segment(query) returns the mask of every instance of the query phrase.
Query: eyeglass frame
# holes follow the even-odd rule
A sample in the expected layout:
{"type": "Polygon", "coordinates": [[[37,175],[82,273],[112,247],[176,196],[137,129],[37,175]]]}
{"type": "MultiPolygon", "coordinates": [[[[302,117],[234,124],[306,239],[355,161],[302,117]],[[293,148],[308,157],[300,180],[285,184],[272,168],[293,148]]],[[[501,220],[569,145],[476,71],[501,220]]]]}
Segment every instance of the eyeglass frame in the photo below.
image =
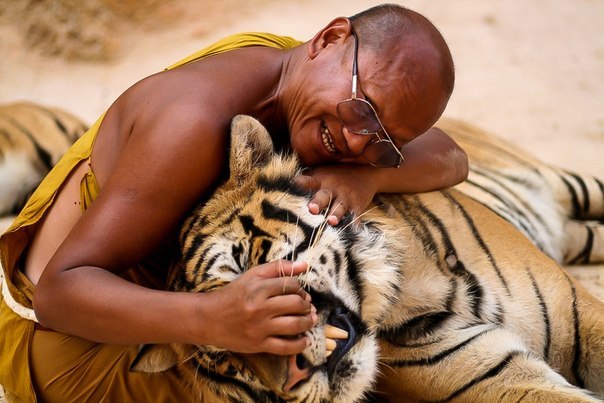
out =
{"type": "Polygon", "coordinates": [[[340,101],[336,106],[336,111],[339,119],[343,126],[349,131],[354,134],[363,135],[367,136],[372,134],[376,137],[364,148],[363,153],[369,146],[383,142],[389,142],[399,157],[398,163],[394,165],[378,165],[366,159],[372,166],[385,168],[389,167],[394,168],[398,168],[403,163],[404,158],[399,148],[394,143],[388,134],[380,120],[376,111],[372,104],[368,100],[357,97],[358,73],[358,37],[355,31],[353,29],[351,32],[354,38],[354,47],[352,73],[352,89],[350,98],[340,101]],[[352,130],[347,126],[341,116],[339,109],[339,105],[351,101],[355,101],[364,103],[369,107],[373,114],[375,119],[381,128],[376,132],[369,132],[366,128],[364,131],[360,132],[352,130]],[[379,134],[380,131],[384,133],[385,138],[381,138],[379,134]]]}

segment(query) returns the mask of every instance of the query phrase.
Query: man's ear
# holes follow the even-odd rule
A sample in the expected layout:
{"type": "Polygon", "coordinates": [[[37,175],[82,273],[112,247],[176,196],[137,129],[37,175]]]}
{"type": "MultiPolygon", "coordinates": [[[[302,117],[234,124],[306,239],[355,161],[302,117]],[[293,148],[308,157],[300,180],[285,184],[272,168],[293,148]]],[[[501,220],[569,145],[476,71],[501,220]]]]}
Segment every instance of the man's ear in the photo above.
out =
{"type": "Polygon", "coordinates": [[[352,34],[352,24],[349,18],[343,17],[338,17],[330,22],[329,24],[322,29],[310,40],[308,48],[308,54],[310,59],[314,58],[324,49],[330,45],[334,44],[341,43],[349,36],[352,34]]]}

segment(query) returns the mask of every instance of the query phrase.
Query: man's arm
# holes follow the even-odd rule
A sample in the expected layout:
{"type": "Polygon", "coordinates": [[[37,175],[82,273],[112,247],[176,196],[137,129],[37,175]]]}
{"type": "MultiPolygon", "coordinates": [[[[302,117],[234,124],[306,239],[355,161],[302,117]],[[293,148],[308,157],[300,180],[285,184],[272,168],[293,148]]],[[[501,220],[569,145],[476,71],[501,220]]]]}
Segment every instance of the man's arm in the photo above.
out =
{"type": "Polygon", "coordinates": [[[459,183],[466,179],[468,174],[468,162],[466,153],[444,132],[437,128],[433,128],[401,148],[405,160],[399,168],[376,168],[371,166],[347,164],[317,167],[300,179],[300,183],[307,188],[317,190],[315,197],[308,206],[312,213],[318,213],[331,205],[329,223],[336,224],[347,211],[360,213],[366,209],[376,193],[414,193],[425,192],[449,187],[459,183]]]}
{"type": "Polygon", "coordinates": [[[294,276],[279,276],[283,273],[297,275],[306,269],[306,263],[272,262],[251,269],[234,282],[215,292],[204,294],[152,290],[128,282],[117,275],[121,271],[136,264],[157,247],[166,236],[177,229],[181,219],[203,196],[212,191],[226,164],[226,148],[229,115],[216,117],[206,100],[195,98],[200,91],[186,91],[187,80],[173,81],[157,76],[138,85],[136,92],[114,104],[118,114],[134,120],[117,126],[123,127],[125,144],[120,145],[97,199],[80,218],[54,254],[39,280],[34,293],[34,308],[42,326],[100,342],[122,344],[181,342],[192,344],[213,344],[235,351],[254,352],[261,351],[279,354],[294,354],[306,348],[306,338],[297,336],[310,328],[316,319],[307,296],[294,276]],[[148,81],[154,86],[146,88],[148,81]]]}

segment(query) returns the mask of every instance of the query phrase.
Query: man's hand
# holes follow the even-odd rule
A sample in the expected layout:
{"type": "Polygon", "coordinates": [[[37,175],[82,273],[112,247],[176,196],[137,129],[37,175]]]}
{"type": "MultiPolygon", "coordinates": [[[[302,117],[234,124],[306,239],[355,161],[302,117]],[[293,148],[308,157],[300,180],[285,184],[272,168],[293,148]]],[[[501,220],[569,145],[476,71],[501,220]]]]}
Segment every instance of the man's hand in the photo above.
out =
{"type": "Polygon", "coordinates": [[[290,355],[302,352],[307,346],[308,340],[303,334],[317,323],[316,309],[312,306],[309,294],[304,291],[296,277],[308,269],[307,263],[279,260],[251,268],[236,280],[225,287],[207,294],[201,309],[205,311],[202,317],[211,318],[213,323],[207,323],[204,341],[210,344],[226,348],[234,352],[251,353],[264,352],[281,355],[290,355]]]}
{"type": "Polygon", "coordinates": [[[364,212],[371,202],[376,192],[376,183],[370,179],[371,173],[375,168],[365,166],[349,164],[317,167],[297,177],[297,183],[306,189],[316,191],[315,195],[308,206],[311,213],[318,214],[327,210],[326,218],[329,224],[336,225],[346,213],[351,212],[358,214],[364,212]]]}

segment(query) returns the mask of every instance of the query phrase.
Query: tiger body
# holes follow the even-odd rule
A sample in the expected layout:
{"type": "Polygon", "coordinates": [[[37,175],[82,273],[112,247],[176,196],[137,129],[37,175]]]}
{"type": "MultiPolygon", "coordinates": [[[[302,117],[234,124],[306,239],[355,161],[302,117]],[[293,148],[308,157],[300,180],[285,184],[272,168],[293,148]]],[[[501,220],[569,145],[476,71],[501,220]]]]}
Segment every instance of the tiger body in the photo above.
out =
{"type": "MultiPolygon", "coordinates": [[[[192,389],[192,396],[235,401],[357,401],[377,386],[378,399],[437,401],[506,401],[510,400],[586,402],[604,398],[604,305],[574,281],[557,263],[536,247],[564,250],[554,258],[575,258],[578,252],[563,232],[572,206],[557,199],[555,170],[524,159],[517,173],[501,159],[469,155],[470,161],[480,163],[471,169],[487,172],[494,190],[484,193],[474,172],[465,187],[416,195],[378,195],[372,208],[356,220],[349,217],[336,227],[325,225],[324,217],[308,213],[309,194],[293,184],[299,168],[296,158],[274,154],[267,132],[255,120],[240,116],[233,121],[229,180],[185,222],[181,233],[182,263],[174,267],[170,276],[170,289],[193,292],[209,292],[234,280],[249,267],[280,258],[309,261],[310,270],[299,279],[312,296],[320,320],[307,334],[313,343],[298,357],[236,354],[210,346],[152,346],[144,349],[134,369],[154,372],[175,365],[192,389]],[[500,202],[504,194],[520,196],[522,186],[544,206],[519,221],[509,220],[530,235],[532,222],[557,220],[542,239],[530,241],[503,217],[520,208],[476,202],[478,190],[500,202]],[[347,330],[350,338],[340,342],[331,357],[326,355],[324,328],[327,323],[347,330]],[[294,373],[298,381],[292,389],[283,390],[294,373]]],[[[603,192],[591,197],[590,217],[603,217],[601,201],[603,192]]],[[[593,260],[602,254],[603,244],[593,241],[586,256],[593,260]]],[[[588,232],[584,224],[578,225],[577,234],[588,232]]],[[[479,132],[471,142],[486,140],[479,132]]],[[[597,235],[598,223],[589,223],[597,235]]],[[[596,178],[584,178],[597,184],[596,178]]]]}
{"type": "Polygon", "coordinates": [[[25,102],[0,105],[0,190],[0,217],[11,214],[16,214],[39,183],[67,150],[88,128],[82,121],[66,111],[56,108],[46,107],[38,104],[25,102]]]}
{"type": "Polygon", "coordinates": [[[497,218],[474,201],[455,191],[444,191],[413,197],[391,197],[383,202],[393,212],[394,222],[384,225],[381,217],[367,217],[368,221],[378,222],[380,230],[393,226],[387,237],[400,234],[405,241],[400,284],[391,297],[399,296],[397,303],[391,305],[375,325],[383,366],[379,389],[393,396],[402,395],[429,401],[516,401],[524,397],[528,401],[590,401],[589,397],[568,387],[559,374],[575,385],[586,387],[603,395],[604,353],[604,305],[574,282],[561,268],[546,257],[506,222],[497,218]],[[410,226],[400,231],[402,221],[410,226]]]}
{"type": "Polygon", "coordinates": [[[594,176],[577,174],[544,163],[509,143],[459,121],[443,120],[438,123],[468,154],[470,163],[469,178],[454,188],[487,207],[520,230],[540,249],[558,262],[570,265],[604,262],[604,183],[594,176]]]}

